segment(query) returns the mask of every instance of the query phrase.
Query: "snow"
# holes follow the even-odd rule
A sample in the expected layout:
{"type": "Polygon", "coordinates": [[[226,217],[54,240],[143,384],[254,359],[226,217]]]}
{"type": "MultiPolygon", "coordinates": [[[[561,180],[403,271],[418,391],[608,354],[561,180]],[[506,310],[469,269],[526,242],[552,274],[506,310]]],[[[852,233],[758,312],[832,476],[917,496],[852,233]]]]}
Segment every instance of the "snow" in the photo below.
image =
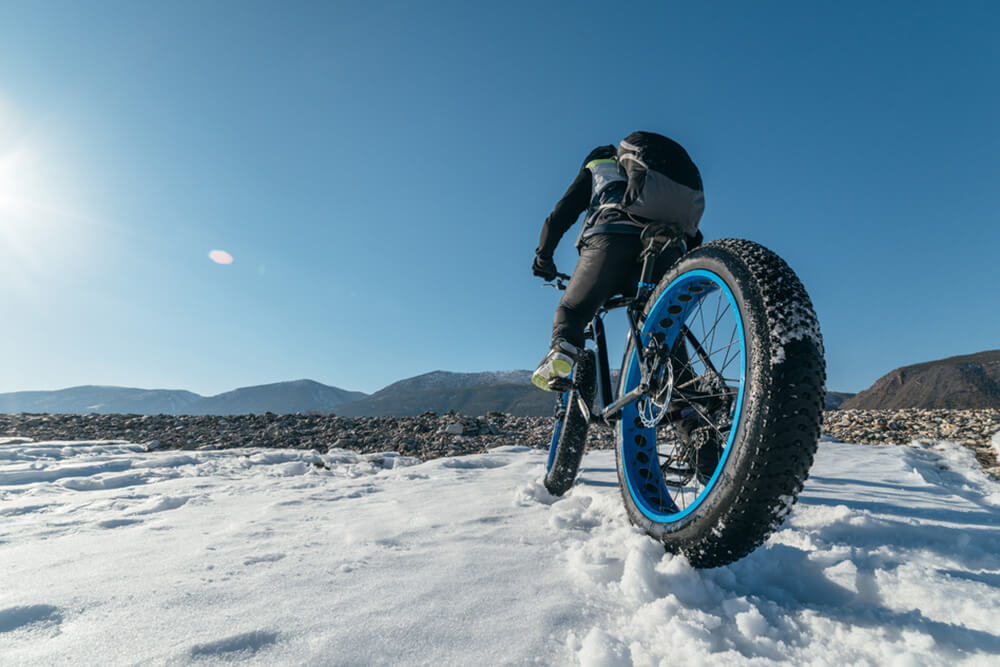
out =
{"type": "Polygon", "coordinates": [[[336,449],[325,455],[298,450],[151,451],[127,442],[36,442],[0,438],[0,660],[1,664],[216,664],[236,660],[252,664],[409,664],[756,665],[773,663],[913,665],[996,664],[1000,649],[1000,484],[983,475],[969,451],[950,443],[908,447],[878,447],[823,441],[810,480],[782,528],[749,557],[727,567],[699,572],[629,525],[617,489],[612,451],[589,452],[576,487],[562,499],[549,495],[540,483],[546,452],[503,446],[486,454],[421,462],[392,454],[362,455],[336,449]]]}
{"type": "Polygon", "coordinates": [[[813,311],[801,305],[796,308],[785,311],[774,306],[767,306],[769,322],[773,322],[773,330],[770,338],[771,360],[772,368],[786,361],[785,349],[789,343],[799,340],[811,341],[817,350],[823,351],[823,345],[818,322],[813,311]],[[785,316],[780,318],[779,313],[785,316]]]}

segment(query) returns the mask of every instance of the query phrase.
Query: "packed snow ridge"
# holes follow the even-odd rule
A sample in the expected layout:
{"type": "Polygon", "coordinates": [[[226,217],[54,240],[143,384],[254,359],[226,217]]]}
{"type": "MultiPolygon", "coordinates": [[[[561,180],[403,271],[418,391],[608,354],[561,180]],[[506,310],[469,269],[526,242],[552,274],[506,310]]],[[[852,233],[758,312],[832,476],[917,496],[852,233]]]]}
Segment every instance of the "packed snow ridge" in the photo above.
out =
{"type": "Polygon", "coordinates": [[[546,453],[509,445],[476,455],[438,458],[424,463],[398,454],[278,449],[151,451],[129,442],[33,442],[0,438],[0,552],[5,584],[0,591],[0,664],[180,664],[239,660],[251,664],[413,664],[754,665],[767,664],[988,665],[1000,652],[1000,484],[983,475],[969,450],[948,442],[881,448],[823,440],[810,479],[782,528],[752,555],[727,567],[700,572],[628,524],[616,484],[612,450],[589,452],[575,488],[561,499],[550,496],[540,484],[546,453]]]}

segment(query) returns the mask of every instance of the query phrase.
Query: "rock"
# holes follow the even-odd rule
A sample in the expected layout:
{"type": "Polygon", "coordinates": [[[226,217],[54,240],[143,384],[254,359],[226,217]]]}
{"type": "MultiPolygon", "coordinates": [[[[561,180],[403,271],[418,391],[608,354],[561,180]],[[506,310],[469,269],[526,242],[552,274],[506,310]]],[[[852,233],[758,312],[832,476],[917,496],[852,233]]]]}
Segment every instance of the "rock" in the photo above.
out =
{"type": "Polygon", "coordinates": [[[499,430],[491,422],[483,420],[479,423],[478,430],[478,435],[499,435],[499,430]]]}

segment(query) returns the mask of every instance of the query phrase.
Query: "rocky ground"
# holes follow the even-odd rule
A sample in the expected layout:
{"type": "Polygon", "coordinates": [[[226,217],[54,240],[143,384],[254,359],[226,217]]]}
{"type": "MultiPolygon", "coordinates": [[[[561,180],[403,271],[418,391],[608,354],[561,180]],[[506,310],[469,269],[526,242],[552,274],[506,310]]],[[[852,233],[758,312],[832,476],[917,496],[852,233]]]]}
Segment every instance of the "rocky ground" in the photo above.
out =
{"type": "MultiPolygon", "coordinates": [[[[524,445],[537,448],[548,448],[552,418],[513,416],[495,411],[476,418],[449,412],[441,415],[429,412],[415,417],[340,417],[328,415],[282,415],[270,414],[234,416],[46,415],[0,415],[0,437],[18,437],[40,440],[116,439],[146,444],[148,449],[170,449],[227,448],[248,446],[309,448],[324,452],[331,448],[343,448],[369,453],[391,450],[425,459],[481,452],[500,445],[524,445]]],[[[990,444],[991,435],[1000,429],[1000,410],[853,410],[825,412],[823,432],[842,441],[867,444],[904,444],[924,440],[951,440],[971,448],[986,471],[1000,479],[1000,464],[990,444]]],[[[588,443],[591,448],[613,447],[614,439],[611,429],[594,428],[588,443]]]]}
{"type": "Polygon", "coordinates": [[[823,430],[829,435],[844,442],[875,444],[907,444],[915,441],[948,440],[962,445],[974,451],[977,459],[984,469],[994,477],[1000,479],[1000,462],[991,444],[992,435],[1000,430],[1000,409],[955,410],[951,409],[897,409],[893,410],[842,410],[825,412],[823,430]]]}

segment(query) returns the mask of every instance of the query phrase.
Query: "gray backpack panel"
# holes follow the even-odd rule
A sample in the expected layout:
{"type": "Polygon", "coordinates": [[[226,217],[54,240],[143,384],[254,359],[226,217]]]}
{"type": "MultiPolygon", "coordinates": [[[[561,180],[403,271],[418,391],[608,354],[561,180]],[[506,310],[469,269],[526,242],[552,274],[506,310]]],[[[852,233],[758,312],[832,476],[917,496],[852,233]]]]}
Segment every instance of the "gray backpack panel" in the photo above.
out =
{"type": "Polygon", "coordinates": [[[636,200],[625,209],[625,213],[634,220],[642,222],[670,222],[678,224],[686,236],[695,235],[705,208],[704,192],[680,184],[659,172],[654,170],[648,170],[645,175],[645,181],[636,200]]]}

